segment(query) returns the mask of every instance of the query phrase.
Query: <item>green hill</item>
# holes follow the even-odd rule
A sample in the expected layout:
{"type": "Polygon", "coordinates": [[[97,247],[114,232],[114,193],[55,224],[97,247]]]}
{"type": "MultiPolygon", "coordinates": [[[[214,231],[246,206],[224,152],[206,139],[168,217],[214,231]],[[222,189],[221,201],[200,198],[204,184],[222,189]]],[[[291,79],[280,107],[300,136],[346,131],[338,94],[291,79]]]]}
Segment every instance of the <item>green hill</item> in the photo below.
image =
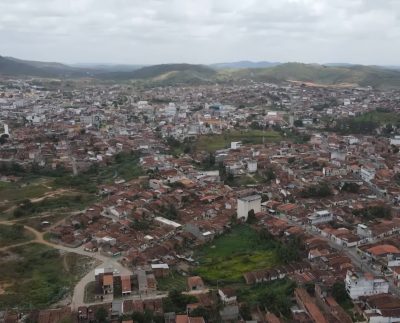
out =
{"type": "Polygon", "coordinates": [[[214,69],[204,65],[182,64],[167,64],[148,66],[129,71],[115,71],[92,68],[80,68],[58,63],[21,60],[10,57],[0,57],[0,75],[15,76],[70,78],[78,78],[87,77],[114,81],[133,81],[150,86],[155,85],[172,85],[181,84],[192,85],[201,84],[246,82],[251,80],[275,83],[281,83],[287,81],[293,81],[308,82],[326,85],[334,85],[349,84],[363,86],[371,86],[375,88],[400,88],[400,70],[376,66],[348,65],[343,64],[337,65],[327,65],[295,63],[288,63],[260,68],[214,69]]]}
{"type": "Polygon", "coordinates": [[[160,65],[156,65],[144,67],[134,71],[128,72],[122,72],[106,73],[99,75],[99,78],[121,80],[140,80],[152,83],[165,84],[165,85],[169,84],[188,83],[192,84],[199,83],[206,83],[215,79],[216,71],[208,67],[202,65],[182,64],[164,64],[160,65]]]}
{"type": "Polygon", "coordinates": [[[91,77],[97,72],[94,70],[77,68],[66,65],[60,63],[46,62],[23,60],[10,57],[4,57],[0,56],[0,75],[15,76],[21,76],[51,78],[68,78],[87,77],[91,77]]]}
{"type": "MultiPolygon", "coordinates": [[[[313,64],[291,63],[286,63],[275,67],[259,69],[246,69],[231,71],[229,77],[236,80],[243,79],[279,83],[290,80],[296,81],[309,82],[326,85],[351,84],[356,84],[362,86],[370,86],[383,88],[400,87],[400,71],[393,70],[380,67],[355,65],[356,66],[328,66],[313,64]]],[[[225,78],[227,77],[225,71],[225,78]]]]}

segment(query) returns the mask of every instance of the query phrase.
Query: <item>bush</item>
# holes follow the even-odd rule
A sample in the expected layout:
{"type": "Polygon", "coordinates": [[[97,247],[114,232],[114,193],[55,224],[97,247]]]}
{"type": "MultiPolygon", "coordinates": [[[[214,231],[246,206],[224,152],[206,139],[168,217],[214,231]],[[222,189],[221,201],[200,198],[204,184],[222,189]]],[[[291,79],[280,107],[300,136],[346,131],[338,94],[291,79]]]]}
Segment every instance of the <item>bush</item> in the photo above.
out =
{"type": "Polygon", "coordinates": [[[332,195],[332,191],[328,184],[326,183],[319,183],[319,184],[309,187],[305,189],[300,192],[300,196],[304,198],[320,198],[327,197],[331,195],[332,195]]]}

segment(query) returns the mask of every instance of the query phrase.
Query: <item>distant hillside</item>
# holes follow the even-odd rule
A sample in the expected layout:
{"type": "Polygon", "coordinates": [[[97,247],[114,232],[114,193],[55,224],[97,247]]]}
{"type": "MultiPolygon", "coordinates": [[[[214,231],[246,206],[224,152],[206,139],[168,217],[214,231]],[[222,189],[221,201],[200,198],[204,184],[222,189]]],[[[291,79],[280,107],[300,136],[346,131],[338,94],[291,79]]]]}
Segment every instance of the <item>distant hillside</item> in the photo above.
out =
{"type": "Polygon", "coordinates": [[[214,79],[216,72],[212,69],[203,65],[181,64],[164,64],[160,65],[155,65],[141,68],[131,72],[121,72],[105,73],[98,76],[100,78],[120,80],[137,80],[152,81],[158,83],[183,83],[187,82],[192,83],[200,83],[209,82],[214,79]]]}
{"type": "Polygon", "coordinates": [[[276,66],[281,64],[283,63],[276,62],[272,62],[262,61],[258,62],[246,61],[237,61],[239,62],[218,63],[213,64],[209,65],[211,67],[217,69],[236,69],[257,68],[264,68],[276,66]]]}
{"type": "Polygon", "coordinates": [[[130,72],[145,67],[145,65],[141,65],[121,64],[92,64],[78,63],[80,64],[75,64],[71,65],[72,67],[79,68],[89,69],[98,71],[99,73],[112,72],[130,72]]]}
{"type": "Polygon", "coordinates": [[[66,65],[60,63],[23,60],[10,57],[4,57],[0,56],[0,75],[17,76],[46,77],[64,78],[85,77],[91,77],[98,73],[96,70],[91,69],[87,69],[77,68],[66,65]]]}
{"type": "Polygon", "coordinates": [[[286,63],[271,68],[257,69],[246,69],[232,72],[230,76],[234,79],[244,79],[273,82],[278,83],[289,80],[317,83],[319,84],[334,85],[346,83],[351,84],[356,84],[362,86],[371,86],[379,88],[383,88],[400,87],[400,71],[385,69],[380,67],[356,65],[346,66],[327,66],[315,64],[286,63]]]}
{"type": "Polygon", "coordinates": [[[55,62],[44,62],[38,61],[24,60],[12,57],[4,57],[4,58],[12,61],[17,63],[29,65],[38,68],[45,69],[49,68],[50,69],[69,70],[73,70],[74,68],[70,66],[61,63],[55,62]]]}
{"type": "Polygon", "coordinates": [[[148,85],[165,85],[186,84],[190,85],[232,82],[253,80],[275,83],[281,83],[287,81],[298,81],[329,85],[352,84],[362,86],[371,86],[375,88],[400,88],[400,70],[388,67],[341,64],[320,65],[316,64],[288,63],[283,64],[264,62],[255,63],[246,61],[242,62],[215,64],[221,66],[226,66],[226,68],[213,68],[204,65],[182,64],[167,64],[148,66],[135,69],[136,65],[115,65],[109,69],[105,67],[101,68],[78,67],[57,63],[32,61],[0,56],[0,75],[17,76],[63,78],[78,78],[87,77],[107,80],[124,81],[136,81],[148,85]],[[271,65],[261,68],[254,68],[258,65],[271,65]],[[230,68],[234,66],[238,68],[230,68]]]}
{"type": "Polygon", "coordinates": [[[28,64],[20,62],[4,57],[0,56],[0,74],[6,75],[17,76],[33,76],[48,77],[53,76],[49,72],[28,64]]]}

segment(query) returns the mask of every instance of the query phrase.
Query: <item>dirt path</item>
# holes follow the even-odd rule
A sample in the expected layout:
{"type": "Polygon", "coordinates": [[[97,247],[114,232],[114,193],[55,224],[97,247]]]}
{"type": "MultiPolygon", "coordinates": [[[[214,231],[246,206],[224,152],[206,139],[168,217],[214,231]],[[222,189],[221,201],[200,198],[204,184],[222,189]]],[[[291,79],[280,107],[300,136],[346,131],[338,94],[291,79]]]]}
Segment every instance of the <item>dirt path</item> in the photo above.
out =
{"type": "MultiPolygon", "coordinates": [[[[39,202],[45,199],[50,197],[54,197],[65,193],[68,192],[73,192],[72,190],[66,189],[57,189],[57,190],[45,193],[43,196],[37,198],[33,198],[29,199],[32,203],[39,202]]],[[[3,213],[10,213],[16,209],[18,205],[14,205],[3,211],[3,213]]]]}
{"type": "MultiPolygon", "coordinates": [[[[115,269],[124,275],[128,275],[132,274],[132,271],[120,264],[117,259],[107,257],[102,255],[98,252],[93,253],[85,251],[82,246],[77,248],[72,248],[52,243],[43,239],[44,234],[29,226],[25,225],[23,227],[34,235],[34,239],[27,242],[8,246],[0,249],[0,251],[4,251],[22,245],[33,243],[39,243],[62,251],[74,253],[92,258],[98,260],[99,265],[97,267],[109,268],[108,267],[115,269]]],[[[94,281],[94,273],[95,269],[93,269],[83,277],[81,279],[74,288],[71,306],[76,309],[80,306],[85,305],[84,298],[85,287],[89,282],[94,281]]],[[[5,225],[12,225],[18,222],[17,220],[12,220],[10,221],[0,221],[0,224],[5,225]]],[[[65,258],[62,265],[67,266],[65,262],[65,258]]]]}

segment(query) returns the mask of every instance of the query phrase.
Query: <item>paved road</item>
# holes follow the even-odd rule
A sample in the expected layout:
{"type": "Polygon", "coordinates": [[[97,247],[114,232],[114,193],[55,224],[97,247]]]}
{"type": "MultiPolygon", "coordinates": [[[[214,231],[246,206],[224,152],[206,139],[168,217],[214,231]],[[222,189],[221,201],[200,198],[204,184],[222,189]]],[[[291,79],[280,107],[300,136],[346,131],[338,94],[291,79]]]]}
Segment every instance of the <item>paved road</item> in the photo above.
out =
{"type": "MultiPolygon", "coordinates": [[[[375,270],[368,262],[363,260],[357,252],[355,247],[350,248],[338,245],[328,238],[321,236],[318,232],[314,231],[308,226],[303,226],[287,218],[284,218],[291,224],[300,227],[306,230],[310,234],[316,237],[323,239],[328,242],[328,243],[332,248],[342,252],[351,259],[354,266],[360,269],[364,273],[368,272],[373,274],[376,276],[382,276],[382,272],[375,270]]],[[[395,285],[392,278],[386,277],[389,283],[389,291],[394,294],[400,297],[400,289],[397,287],[395,285]]]]}

